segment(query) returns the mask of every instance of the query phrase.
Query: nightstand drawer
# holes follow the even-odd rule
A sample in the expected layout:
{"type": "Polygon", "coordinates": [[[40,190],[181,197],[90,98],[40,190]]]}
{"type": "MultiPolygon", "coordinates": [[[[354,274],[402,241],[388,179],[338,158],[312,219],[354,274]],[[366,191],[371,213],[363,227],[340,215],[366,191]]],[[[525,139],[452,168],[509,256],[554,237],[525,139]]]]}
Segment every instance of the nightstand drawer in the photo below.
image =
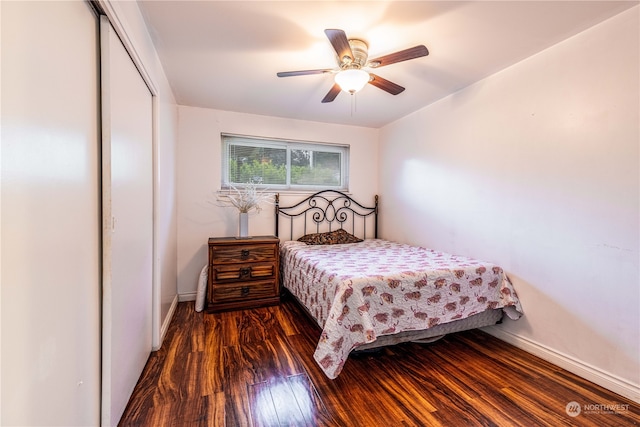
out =
{"type": "Polygon", "coordinates": [[[256,281],[248,283],[237,283],[219,284],[214,287],[213,292],[213,303],[232,301],[245,300],[252,300],[256,299],[274,297],[278,295],[277,283],[273,280],[267,281],[256,281]]]}
{"type": "Polygon", "coordinates": [[[231,280],[244,280],[259,279],[274,278],[276,275],[276,266],[275,262],[269,262],[267,263],[235,264],[230,264],[214,265],[210,267],[212,270],[212,279],[216,282],[231,280]]]}
{"type": "Polygon", "coordinates": [[[208,244],[209,264],[207,295],[207,312],[218,312],[228,310],[237,310],[274,305],[280,303],[279,266],[279,239],[274,236],[254,236],[244,239],[239,239],[232,237],[219,237],[209,238],[208,244]]]}
{"type": "Polygon", "coordinates": [[[264,245],[259,244],[251,245],[246,244],[233,246],[228,245],[212,246],[211,261],[214,264],[246,262],[254,262],[275,260],[277,256],[277,245],[270,244],[264,245]]]}

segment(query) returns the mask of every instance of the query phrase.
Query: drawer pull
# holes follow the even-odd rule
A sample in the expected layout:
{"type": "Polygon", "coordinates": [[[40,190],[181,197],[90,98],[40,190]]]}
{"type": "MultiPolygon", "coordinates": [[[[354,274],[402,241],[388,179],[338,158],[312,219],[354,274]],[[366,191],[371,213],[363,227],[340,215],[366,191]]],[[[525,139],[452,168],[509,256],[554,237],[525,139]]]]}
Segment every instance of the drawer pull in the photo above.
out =
{"type": "Polygon", "coordinates": [[[243,277],[248,276],[251,272],[251,267],[247,267],[249,268],[242,268],[240,269],[240,273],[241,277],[243,277]]]}
{"type": "Polygon", "coordinates": [[[241,250],[241,257],[244,259],[248,258],[249,256],[250,251],[246,249],[242,249],[244,250],[241,250]]]}
{"type": "Polygon", "coordinates": [[[246,286],[241,288],[241,295],[242,297],[246,297],[249,293],[250,291],[250,287],[246,286]]]}

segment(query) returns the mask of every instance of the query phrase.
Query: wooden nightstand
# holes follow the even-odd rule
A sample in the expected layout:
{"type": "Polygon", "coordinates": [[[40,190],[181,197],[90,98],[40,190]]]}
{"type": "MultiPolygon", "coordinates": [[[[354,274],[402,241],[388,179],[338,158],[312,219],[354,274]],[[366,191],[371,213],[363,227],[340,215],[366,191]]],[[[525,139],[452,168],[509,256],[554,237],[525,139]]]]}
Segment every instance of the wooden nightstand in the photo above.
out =
{"type": "Polygon", "coordinates": [[[279,277],[279,239],[274,236],[259,236],[245,239],[240,239],[233,237],[209,238],[208,242],[209,250],[209,270],[206,302],[208,312],[250,308],[278,304],[280,300],[279,277]]]}

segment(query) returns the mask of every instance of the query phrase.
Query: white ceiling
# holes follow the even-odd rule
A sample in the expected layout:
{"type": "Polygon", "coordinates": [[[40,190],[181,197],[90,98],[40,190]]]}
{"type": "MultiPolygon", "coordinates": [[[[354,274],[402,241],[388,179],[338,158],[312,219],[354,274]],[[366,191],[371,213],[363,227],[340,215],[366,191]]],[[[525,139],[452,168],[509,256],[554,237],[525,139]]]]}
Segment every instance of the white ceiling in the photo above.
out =
{"type": "Polygon", "coordinates": [[[379,128],[545,49],[637,4],[637,1],[274,1],[139,1],[138,1],[178,104],[246,113],[379,128]],[[279,78],[275,74],[280,71],[332,68],[336,67],[336,54],[323,31],[329,28],[343,29],[349,38],[361,38],[369,44],[369,58],[376,57],[421,44],[426,45],[430,52],[428,56],[379,68],[375,73],[407,89],[395,97],[369,84],[354,97],[342,92],[333,103],[322,104],[321,100],[333,85],[333,74],[324,74],[279,78]]]}

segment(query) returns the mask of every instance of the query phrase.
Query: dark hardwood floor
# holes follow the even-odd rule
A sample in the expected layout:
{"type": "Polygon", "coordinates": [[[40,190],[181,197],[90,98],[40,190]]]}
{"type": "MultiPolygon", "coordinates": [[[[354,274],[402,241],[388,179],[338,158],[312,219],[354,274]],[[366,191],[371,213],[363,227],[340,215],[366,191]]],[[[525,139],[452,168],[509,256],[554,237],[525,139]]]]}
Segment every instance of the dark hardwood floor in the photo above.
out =
{"type": "Polygon", "coordinates": [[[351,356],[337,380],[327,379],[311,357],[320,332],[292,301],[285,300],[280,306],[213,314],[195,313],[193,303],[180,303],[161,349],[151,355],[119,426],[364,426],[624,426],[640,424],[640,406],[628,400],[478,330],[452,334],[430,345],[403,344],[372,353],[351,356]]]}

